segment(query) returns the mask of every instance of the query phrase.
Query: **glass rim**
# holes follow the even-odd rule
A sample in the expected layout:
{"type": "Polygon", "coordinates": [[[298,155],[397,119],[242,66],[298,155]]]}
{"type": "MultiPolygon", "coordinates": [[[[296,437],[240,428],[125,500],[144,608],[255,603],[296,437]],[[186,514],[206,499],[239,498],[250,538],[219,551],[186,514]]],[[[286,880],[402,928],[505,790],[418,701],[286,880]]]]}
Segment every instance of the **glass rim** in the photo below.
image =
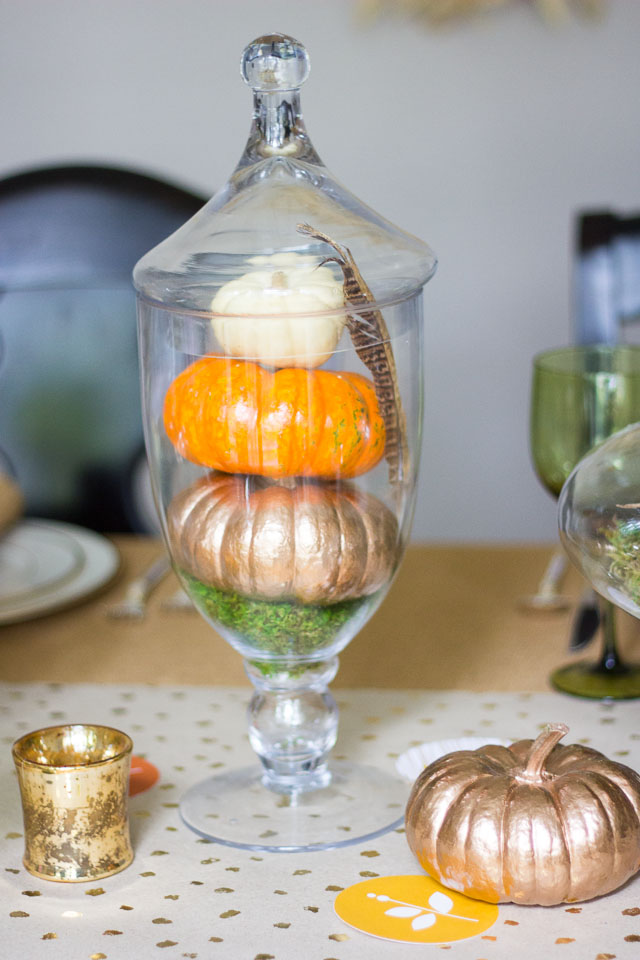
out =
{"type": "Polygon", "coordinates": [[[67,723],[40,728],[25,734],[17,739],[12,746],[12,754],[15,762],[44,770],[64,770],[81,769],[103,765],[115,762],[132,753],[133,747],[133,742],[130,736],[121,730],[102,724],[67,723]],[[111,756],[76,762],[64,763],[35,760],[25,755],[24,748],[27,743],[37,737],[55,732],[70,731],[76,729],[106,731],[122,739],[122,747],[111,756]]]}
{"type": "Polygon", "coordinates": [[[600,373],[619,373],[628,376],[640,376],[640,345],[632,344],[616,344],[594,343],[595,344],[570,345],[537,352],[533,357],[533,365],[535,369],[545,372],[579,377],[587,373],[595,374],[600,373]],[[595,357],[630,357],[637,361],[637,365],[634,369],[622,370],[615,369],[609,370],[588,370],[583,366],[577,366],[574,361],[591,355],[595,357]]]}
{"type": "Polygon", "coordinates": [[[382,311],[419,298],[429,278],[423,283],[414,287],[406,294],[376,300],[357,302],[346,302],[341,306],[324,310],[312,311],[296,311],[292,314],[280,313],[265,314],[231,313],[223,313],[187,306],[178,302],[172,303],[161,301],[149,295],[139,287],[135,288],[137,300],[150,308],[187,317],[208,321],[215,319],[233,322],[249,318],[256,321],[271,321],[289,317],[294,317],[302,320],[320,318],[348,317],[353,314],[359,315],[374,311],[382,311]]]}

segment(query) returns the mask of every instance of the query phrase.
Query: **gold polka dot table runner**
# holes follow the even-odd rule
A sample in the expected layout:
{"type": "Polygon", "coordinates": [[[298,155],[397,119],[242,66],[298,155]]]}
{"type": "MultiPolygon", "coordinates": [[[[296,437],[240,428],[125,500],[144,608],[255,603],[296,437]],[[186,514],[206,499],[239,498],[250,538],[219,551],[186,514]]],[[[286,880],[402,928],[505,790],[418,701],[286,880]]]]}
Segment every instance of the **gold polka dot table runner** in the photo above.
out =
{"type": "MultiPolygon", "coordinates": [[[[81,960],[132,960],[194,958],[245,960],[380,960],[450,951],[455,960],[486,960],[578,957],[582,960],[636,959],[640,946],[640,875],[609,896],[584,903],[547,908],[500,905],[497,920],[469,939],[419,945],[369,936],[343,921],[334,908],[335,899],[356,884],[363,884],[394,929],[416,920],[399,916],[407,905],[377,901],[374,896],[405,896],[366,885],[381,878],[422,875],[401,829],[364,844],[331,851],[297,854],[266,854],[229,848],[199,838],[181,823],[177,802],[187,788],[210,773],[251,763],[255,760],[246,738],[245,711],[249,688],[0,684],[0,957],[81,960]],[[125,871],[94,883],[54,884],[27,873],[22,864],[24,841],[20,800],[11,757],[11,743],[24,733],[44,726],[75,722],[105,724],[126,731],[134,740],[134,751],[159,767],[161,777],[153,787],[131,798],[130,813],[135,860],[125,871]]],[[[337,758],[367,763],[393,773],[398,755],[421,742],[464,737],[528,738],[550,719],[569,724],[573,742],[584,742],[634,768],[640,770],[640,732],[636,702],[608,704],[576,700],[553,693],[518,694],[376,690],[338,690],[341,719],[340,738],[334,752],[337,758]]]]}

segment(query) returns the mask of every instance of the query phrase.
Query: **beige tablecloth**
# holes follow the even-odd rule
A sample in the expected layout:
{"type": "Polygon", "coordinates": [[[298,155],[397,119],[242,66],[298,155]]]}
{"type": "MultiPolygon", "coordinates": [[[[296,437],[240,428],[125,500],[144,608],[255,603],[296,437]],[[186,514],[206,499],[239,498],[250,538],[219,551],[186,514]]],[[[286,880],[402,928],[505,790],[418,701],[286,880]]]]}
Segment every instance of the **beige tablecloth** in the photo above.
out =
{"type": "MultiPolygon", "coordinates": [[[[184,960],[411,960],[441,956],[438,943],[403,944],[377,939],[355,930],[336,916],[333,902],[341,889],[379,877],[383,892],[385,876],[422,873],[400,829],[341,849],[303,853],[269,853],[235,849],[202,840],[182,823],[177,804],[186,789],[204,778],[254,761],[246,736],[247,688],[132,685],[124,682],[113,686],[0,684],[0,734],[6,745],[0,756],[0,835],[3,839],[0,893],[0,956],[5,960],[184,960]],[[22,819],[8,742],[29,728],[81,718],[117,726],[131,733],[135,748],[160,768],[161,779],[153,788],[132,798],[130,807],[135,860],[120,874],[95,883],[57,884],[31,876],[22,868],[22,819]]],[[[569,742],[583,741],[625,763],[640,769],[640,740],[635,702],[604,704],[547,692],[531,694],[443,691],[341,689],[337,697],[341,713],[339,738],[334,752],[349,762],[365,763],[393,774],[397,755],[416,742],[463,736],[520,738],[536,735],[541,723],[562,719],[570,725],[569,742]]],[[[501,905],[494,925],[470,939],[444,945],[455,960],[594,960],[598,958],[637,959],[640,936],[640,874],[611,895],[584,903],[545,908],[501,905]]],[[[357,821],[345,825],[357,832],[357,821]]]]}

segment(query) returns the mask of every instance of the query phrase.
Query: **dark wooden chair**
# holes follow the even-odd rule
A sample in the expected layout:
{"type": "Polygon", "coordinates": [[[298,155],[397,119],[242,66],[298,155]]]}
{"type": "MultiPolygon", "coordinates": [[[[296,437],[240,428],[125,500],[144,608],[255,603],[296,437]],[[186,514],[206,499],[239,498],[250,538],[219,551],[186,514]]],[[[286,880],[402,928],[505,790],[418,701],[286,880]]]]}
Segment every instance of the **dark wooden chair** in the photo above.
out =
{"type": "Polygon", "coordinates": [[[151,525],[147,510],[140,502],[140,466],[143,448],[136,338],[135,296],[131,279],[132,267],[142,255],[189,219],[205,203],[205,198],[183,188],[134,171],[100,166],[59,166],[33,170],[0,180],[0,461],[10,466],[24,493],[28,515],[73,522],[101,531],[145,531],[151,525]]]}

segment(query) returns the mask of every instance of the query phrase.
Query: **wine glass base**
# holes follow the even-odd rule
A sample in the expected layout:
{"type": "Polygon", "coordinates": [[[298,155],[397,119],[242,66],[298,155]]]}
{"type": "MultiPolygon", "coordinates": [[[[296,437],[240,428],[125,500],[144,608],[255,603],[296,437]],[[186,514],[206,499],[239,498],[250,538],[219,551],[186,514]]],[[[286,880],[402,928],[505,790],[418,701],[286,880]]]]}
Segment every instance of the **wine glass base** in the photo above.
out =
{"type": "Polygon", "coordinates": [[[275,793],[262,784],[263,770],[258,764],[212,777],[190,788],[180,801],[180,812],[184,823],[201,836],[225,845],[258,851],[283,852],[305,852],[335,848],[368,841],[402,825],[410,785],[372,767],[331,763],[332,780],[329,786],[316,790],[294,794],[275,793]]]}
{"type": "Polygon", "coordinates": [[[582,662],[560,668],[551,674],[551,683],[560,691],[584,698],[603,699],[632,699],[640,697],[640,665],[629,665],[609,671],[597,664],[582,662]]]}

